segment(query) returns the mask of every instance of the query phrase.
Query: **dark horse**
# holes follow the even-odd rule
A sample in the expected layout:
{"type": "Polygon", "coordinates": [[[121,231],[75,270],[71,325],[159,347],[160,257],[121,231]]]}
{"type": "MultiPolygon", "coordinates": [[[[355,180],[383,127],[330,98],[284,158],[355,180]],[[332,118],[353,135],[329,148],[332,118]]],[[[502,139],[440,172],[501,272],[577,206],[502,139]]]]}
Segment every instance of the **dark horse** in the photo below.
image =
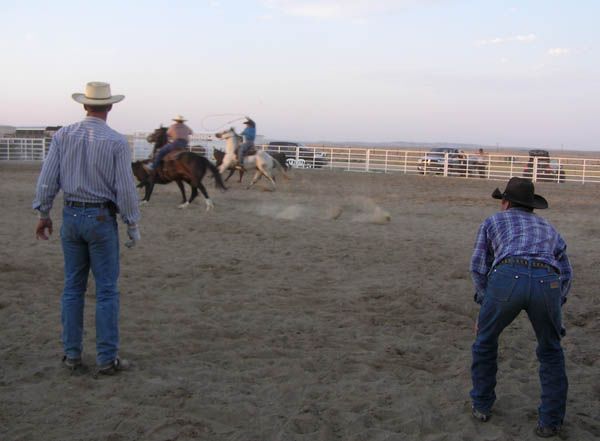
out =
{"type": "MultiPolygon", "coordinates": [[[[145,187],[145,195],[143,201],[149,202],[155,183],[164,184],[175,181],[182,192],[183,202],[179,208],[185,208],[196,198],[199,189],[205,199],[208,211],[214,206],[204,186],[201,182],[207,170],[211,171],[219,188],[226,189],[218,170],[209,160],[202,156],[184,149],[179,149],[171,152],[164,157],[153,178],[149,179],[150,173],[145,165],[151,160],[132,162],[133,173],[140,182],[139,187],[145,187]],[[192,188],[192,193],[190,199],[186,200],[183,182],[187,182],[192,188]]],[[[154,144],[154,155],[160,147],[166,143],[166,128],[161,127],[146,139],[154,144]]]]}
{"type": "MultiPolygon", "coordinates": [[[[267,152],[270,156],[278,162],[282,166],[284,170],[288,170],[287,158],[284,152],[267,152]]],[[[216,162],[216,166],[219,167],[222,163],[226,152],[215,148],[213,151],[213,156],[216,162]]],[[[229,169],[229,175],[225,178],[225,182],[233,175],[236,169],[239,171],[239,178],[238,182],[241,183],[244,171],[241,167],[237,167],[229,169]]]]}

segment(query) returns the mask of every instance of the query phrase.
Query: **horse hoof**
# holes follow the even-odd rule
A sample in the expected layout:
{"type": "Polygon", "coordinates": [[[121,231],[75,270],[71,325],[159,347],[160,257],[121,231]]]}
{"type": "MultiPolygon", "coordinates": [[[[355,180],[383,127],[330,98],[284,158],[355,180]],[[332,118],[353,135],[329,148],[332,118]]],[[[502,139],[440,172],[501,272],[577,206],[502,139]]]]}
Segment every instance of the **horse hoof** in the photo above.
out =
{"type": "Polygon", "coordinates": [[[139,202],[139,205],[145,205],[149,202],[147,200],[143,200],[139,202]]]}
{"type": "Polygon", "coordinates": [[[213,204],[212,200],[207,200],[206,203],[206,211],[209,211],[214,208],[214,204],[213,204]]]}
{"type": "Polygon", "coordinates": [[[189,202],[185,202],[185,203],[179,205],[178,208],[181,209],[185,209],[190,205],[189,202]]]}

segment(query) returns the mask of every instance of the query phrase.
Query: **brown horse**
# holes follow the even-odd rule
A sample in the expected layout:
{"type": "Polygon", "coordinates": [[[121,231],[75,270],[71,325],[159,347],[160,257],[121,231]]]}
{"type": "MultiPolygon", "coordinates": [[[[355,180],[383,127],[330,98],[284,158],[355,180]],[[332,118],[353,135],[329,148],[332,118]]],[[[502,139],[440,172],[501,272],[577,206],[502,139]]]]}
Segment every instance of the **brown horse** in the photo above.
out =
{"type": "MultiPolygon", "coordinates": [[[[139,161],[132,163],[132,167],[133,173],[139,181],[137,188],[144,188],[145,192],[144,196],[141,202],[143,204],[149,202],[152,192],[150,184],[150,174],[147,168],[144,166],[152,162],[158,151],[168,142],[168,138],[167,134],[168,128],[161,126],[153,131],[146,139],[149,142],[154,144],[150,159],[139,161]]],[[[183,182],[179,180],[175,181],[180,190],[182,197],[182,204],[178,207],[185,208],[191,201],[187,200],[183,182]]],[[[163,179],[158,172],[154,177],[154,184],[167,184],[173,181],[163,179]]],[[[197,190],[192,187],[192,193],[191,200],[197,196],[197,190]]],[[[185,151],[185,149],[179,149],[176,151],[185,151]]]]}
{"type": "MultiPolygon", "coordinates": [[[[139,187],[145,187],[145,194],[143,202],[149,202],[155,183],[164,184],[175,181],[181,191],[183,202],[179,207],[186,208],[196,197],[199,189],[205,199],[208,211],[214,206],[204,186],[201,182],[208,168],[212,173],[217,186],[222,189],[226,189],[218,170],[208,159],[198,154],[182,149],[177,149],[166,155],[152,177],[146,165],[150,160],[132,162],[133,173],[140,182],[139,187]],[[187,200],[182,182],[187,182],[192,188],[191,199],[187,200]]],[[[150,142],[154,142],[153,156],[159,148],[166,144],[167,138],[167,128],[161,127],[146,139],[150,142]]]]}
{"type": "MultiPolygon", "coordinates": [[[[289,165],[287,163],[287,156],[282,152],[267,152],[270,156],[278,162],[286,171],[289,169],[289,165]]],[[[216,166],[219,167],[222,163],[226,153],[221,150],[215,148],[213,151],[213,156],[216,162],[216,166]]],[[[229,175],[225,179],[225,183],[233,175],[236,169],[238,170],[239,174],[239,178],[238,182],[241,183],[244,173],[244,169],[238,166],[229,169],[229,175]]]]}
{"type": "MultiPolygon", "coordinates": [[[[150,174],[146,165],[153,161],[150,159],[132,162],[132,170],[134,175],[140,183],[136,186],[139,188],[144,188],[145,193],[141,203],[145,203],[149,202],[152,191],[149,179],[150,178],[150,174]]],[[[185,208],[191,201],[191,200],[197,196],[197,189],[192,188],[192,194],[190,201],[187,200],[185,189],[182,181],[176,180],[175,182],[180,190],[182,197],[182,202],[179,208],[185,208]]],[[[154,184],[167,184],[173,181],[164,180],[157,174],[154,180],[154,184]]]]}

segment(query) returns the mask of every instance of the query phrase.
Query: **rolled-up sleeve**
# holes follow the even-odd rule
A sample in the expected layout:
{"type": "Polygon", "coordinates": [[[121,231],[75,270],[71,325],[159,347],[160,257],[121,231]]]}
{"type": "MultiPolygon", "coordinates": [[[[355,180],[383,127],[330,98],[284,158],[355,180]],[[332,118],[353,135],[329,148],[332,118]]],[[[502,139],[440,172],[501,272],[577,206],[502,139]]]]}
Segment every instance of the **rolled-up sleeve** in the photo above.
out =
{"type": "Polygon", "coordinates": [[[138,198],[131,168],[131,153],[126,140],[123,140],[119,145],[116,151],[115,158],[115,181],[114,186],[116,194],[116,202],[123,220],[127,224],[137,223],[140,219],[140,213],[138,203],[138,198]]]}
{"type": "Polygon", "coordinates": [[[32,208],[39,211],[42,214],[47,215],[50,211],[52,207],[54,199],[60,189],[60,138],[56,133],[51,142],[47,157],[43,163],[41,172],[37,182],[35,199],[32,204],[32,208]]]}

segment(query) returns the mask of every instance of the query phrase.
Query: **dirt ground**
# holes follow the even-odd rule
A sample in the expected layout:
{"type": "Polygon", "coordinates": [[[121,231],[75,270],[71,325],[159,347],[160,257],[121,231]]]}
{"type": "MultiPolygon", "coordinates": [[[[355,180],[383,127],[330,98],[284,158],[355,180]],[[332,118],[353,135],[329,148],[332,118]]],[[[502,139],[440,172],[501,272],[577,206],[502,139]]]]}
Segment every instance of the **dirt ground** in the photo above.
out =
{"type": "MultiPolygon", "coordinates": [[[[132,370],[114,377],[71,376],[60,367],[60,300],[63,273],[59,232],[62,198],[57,199],[52,213],[56,230],[49,243],[34,240],[35,217],[30,207],[40,164],[0,164],[0,440],[149,440],[284,441],[307,440],[533,440],[540,392],[534,334],[524,313],[502,334],[495,415],[487,425],[475,422],[469,414],[470,364],[474,320],[477,313],[468,267],[476,230],[481,221],[500,207],[489,195],[500,182],[454,178],[298,170],[274,192],[264,191],[266,183],[250,190],[230,181],[228,192],[220,192],[207,180],[216,209],[206,213],[201,197],[186,210],[178,210],[179,194],[175,185],[157,187],[150,204],[142,208],[142,241],[136,248],[121,250],[121,356],[133,362],[132,370]]],[[[600,394],[598,344],[600,337],[598,271],[600,266],[599,185],[540,183],[535,189],[550,201],[550,209],[542,212],[559,230],[567,241],[576,279],[563,313],[568,334],[564,341],[570,385],[567,415],[562,439],[581,441],[600,439],[600,394]]],[[[94,293],[93,280],[86,295],[85,361],[93,365],[95,357],[94,293]]]]}

